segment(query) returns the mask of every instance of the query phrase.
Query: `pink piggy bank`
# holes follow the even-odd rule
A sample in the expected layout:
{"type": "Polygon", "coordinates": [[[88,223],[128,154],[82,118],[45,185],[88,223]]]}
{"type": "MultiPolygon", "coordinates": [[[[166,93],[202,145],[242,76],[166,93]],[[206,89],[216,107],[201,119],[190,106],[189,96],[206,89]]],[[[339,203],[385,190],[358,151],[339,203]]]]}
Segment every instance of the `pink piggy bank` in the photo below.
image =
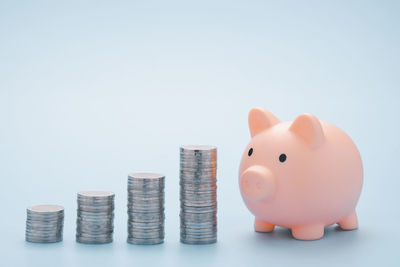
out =
{"type": "Polygon", "coordinates": [[[299,115],[294,122],[282,122],[269,112],[263,109],[255,108],[249,112],[249,126],[252,138],[242,157],[239,172],[239,182],[242,197],[247,207],[255,217],[254,227],[256,232],[272,232],[275,225],[290,228],[294,238],[302,240],[314,240],[322,238],[324,234],[324,227],[336,223],[344,230],[352,230],[358,228],[358,222],[355,208],[359,198],[363,182],[363,169],[360,154],[350,137],[337,127],[329,123],[318,120],[315,116],[308,114],[299,115]]]}

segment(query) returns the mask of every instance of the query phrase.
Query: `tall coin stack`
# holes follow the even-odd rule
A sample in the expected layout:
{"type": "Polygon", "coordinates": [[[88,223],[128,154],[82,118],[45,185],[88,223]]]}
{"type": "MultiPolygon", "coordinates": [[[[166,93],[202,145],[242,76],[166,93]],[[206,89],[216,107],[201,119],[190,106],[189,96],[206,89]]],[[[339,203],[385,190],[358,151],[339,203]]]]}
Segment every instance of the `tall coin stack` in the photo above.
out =
{"type": "Polygon", "coordinates": [[[164,211],[164,198],[165,176],[161,174],[153,173],[134,173],[128,176],[128,235],[127,242],[134,244],[145,245],[149,245],[163,243],[165,234],[164,229],[164,222],[165,218],[164,211]]]}
{"type": "Polygon", "coordinates": [[[98,244],[109,243],[113,241],[113,230],[114,208],[114,193],[105,191],[83,191],[78,193],[77,203],[78,201],[77,217],[76,240],[77,242],[91,244],[98,244]]]}
{"type": "Polygon", "coordinates": [[[63,231],[64,209],[63,207],[56,205],[38,205],[36,206],[28,207],[27,210],[26,231],[25,236],[27,241],[31,242],[44,243],[51,243],[58,242],[62,240],[63,231]]]}
{"type": "Polygon", "coordinates": [[[213,146],[205,146],[191,145],[180,147],[180,201],[181,205],[180,216],[180,239],[182,243],[191,244],[209,244],[217,242],[217,204],[216,195],[217,149],[213,146]]]}

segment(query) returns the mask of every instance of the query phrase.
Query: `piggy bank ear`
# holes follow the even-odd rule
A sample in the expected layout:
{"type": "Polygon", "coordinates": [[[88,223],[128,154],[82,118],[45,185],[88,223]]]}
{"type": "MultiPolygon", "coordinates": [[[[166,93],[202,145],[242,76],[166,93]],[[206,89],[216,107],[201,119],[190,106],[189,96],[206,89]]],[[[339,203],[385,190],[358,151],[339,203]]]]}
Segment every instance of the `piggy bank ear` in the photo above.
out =
{"type": "Polygon", "coordinates": [[[259,108],[253,108],[249,113],[248,119],[250,131],[252,137],[263,131],[280,122],[274,115],[266,110],[259,108]]]}
{"type": "Polygon", "coordinates": [[[325,138],[321,124],[319,120],[314,116],[310,114],[303,114],[298,116],[294,122],[290,126],[289,130],[294,133],[302,139],[309,145],[313,148],[316,148],[323,143],[325,138]]]}

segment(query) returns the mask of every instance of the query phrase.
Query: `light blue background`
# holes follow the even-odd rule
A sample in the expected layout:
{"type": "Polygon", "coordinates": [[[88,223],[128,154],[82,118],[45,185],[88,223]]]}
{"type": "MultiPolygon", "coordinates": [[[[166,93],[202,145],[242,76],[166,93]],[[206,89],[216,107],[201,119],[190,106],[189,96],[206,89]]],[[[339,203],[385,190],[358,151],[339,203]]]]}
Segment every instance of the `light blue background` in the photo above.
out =
{"type": "Polygon", "coordinates": [[[400,180],[398,169],[399,163],[400,1],[125,1],[0,1],[0,162],[1,196],[0,242],[1,266],[190,266],[237,266],[314,265],[399,266],[400,180]],[[360,227],[358,231],[344,232],[329,226],[323,239],[315,242],[304,242],[293,240],[288,230],[280,228],[271,234],[253,233],[253,218],[242,203],[237,182],[237,172],[242,152],[250,138],[247,125],[247,113],[254,106],[266,107],[282,120],[293,120],[298,114],[307,112],[341,127],[353,138],[361,153],[365,169],[365,182],[358,208],[360,227]],[[180,144],[213,144],[218,146],[218,213],[219,241],[216,245],[194,246],[179,244],[179,188],[178,184],[179,148],[180,144]],[[166,239],[162,246],[134,246],[126,243],[126,179],[129,172],[143,170],[166,173],[166,239]],[[116,192],[115,242],[107,245],[91,246],[74,243],[76,192],[84,189],[106,189],[116,192]],[[64,239],[62,243],[48,245],[30,244],[24,241],[26,206],[42,203],[62,204],[66,210],[64,239]]]}

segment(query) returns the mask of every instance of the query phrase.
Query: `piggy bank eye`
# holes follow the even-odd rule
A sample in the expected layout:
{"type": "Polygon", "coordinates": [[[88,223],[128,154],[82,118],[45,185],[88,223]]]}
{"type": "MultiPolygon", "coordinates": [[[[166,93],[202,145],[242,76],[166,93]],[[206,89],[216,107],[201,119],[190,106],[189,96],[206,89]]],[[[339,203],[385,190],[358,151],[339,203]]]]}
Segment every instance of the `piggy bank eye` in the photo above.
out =
{"type": "Polygon", "coordinates": [[[279,157],[279,161],[283,163],[284,162],[285,162],[287,158],[286,154],[281,154],[279,157]]]}
{"type": "Polygon", "coordinates": [[[251,156],[253,152],[253,148],[250,148],[248,152],[248,156],[250,157],[251,156]]]}

